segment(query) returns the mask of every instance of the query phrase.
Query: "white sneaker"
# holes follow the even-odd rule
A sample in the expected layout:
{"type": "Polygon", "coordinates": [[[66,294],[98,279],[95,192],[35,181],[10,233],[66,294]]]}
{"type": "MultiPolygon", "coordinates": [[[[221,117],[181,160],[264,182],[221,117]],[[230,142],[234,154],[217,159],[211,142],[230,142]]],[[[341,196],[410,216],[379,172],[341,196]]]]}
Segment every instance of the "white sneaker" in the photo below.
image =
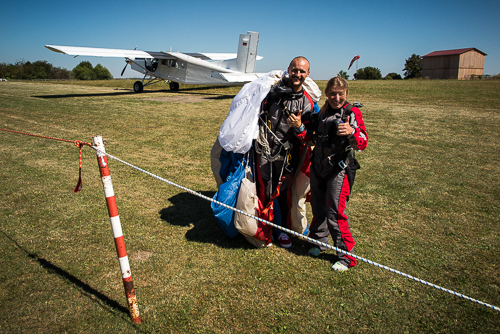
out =
{"type": "Polygon", "coordinates": [[[333,270],[336,271],[342,271],[340,272],[348,270],[348,267],[343,264],[339,261],[335,263],[332,267],[333,270]]]}

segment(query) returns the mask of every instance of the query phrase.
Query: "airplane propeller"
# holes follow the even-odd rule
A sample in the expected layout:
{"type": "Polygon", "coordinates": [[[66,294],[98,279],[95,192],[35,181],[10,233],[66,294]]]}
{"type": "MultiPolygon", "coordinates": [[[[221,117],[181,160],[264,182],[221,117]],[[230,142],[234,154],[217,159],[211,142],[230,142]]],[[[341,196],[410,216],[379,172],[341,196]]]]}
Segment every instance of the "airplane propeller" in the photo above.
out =
{"type": "MultiPolygon", "coordinates": [[[[121,75],[122,77],[126,69],[128,64],[129,64],[128,60],[124,60],[126,61],[126,64],[121,73],[121,75]]],[[[137,46],[133,49],[136,50],[138,46],[137,46]]]]}
{"type": "Polygon", "coordinates": [[[122,77],[128,65],[128,61],[126,59],[126,64],[121,73],[121,75],[122,77]]]}

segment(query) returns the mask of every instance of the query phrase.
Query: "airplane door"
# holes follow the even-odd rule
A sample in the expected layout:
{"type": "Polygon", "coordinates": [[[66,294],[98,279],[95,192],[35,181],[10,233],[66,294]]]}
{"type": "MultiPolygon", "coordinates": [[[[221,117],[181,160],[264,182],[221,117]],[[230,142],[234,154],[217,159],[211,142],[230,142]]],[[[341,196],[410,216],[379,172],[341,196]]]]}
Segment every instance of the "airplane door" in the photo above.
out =
{"type": "Polygon", "coordinates": [[[187,64],[185,61],[181,60],[171,60],[171,76],[173,80],[181,82],[185,82],[187,68],[187,64]]]}

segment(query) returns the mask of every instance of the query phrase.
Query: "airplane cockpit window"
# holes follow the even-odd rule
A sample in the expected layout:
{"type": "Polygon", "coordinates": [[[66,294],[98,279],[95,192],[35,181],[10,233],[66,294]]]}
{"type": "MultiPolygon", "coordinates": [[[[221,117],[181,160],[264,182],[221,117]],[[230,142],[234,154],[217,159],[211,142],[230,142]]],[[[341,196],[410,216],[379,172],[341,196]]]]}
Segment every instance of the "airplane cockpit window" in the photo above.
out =
{"type": "Polygon", "coordinates": [[[181,64],[182,69],[183,68],[185,68],[185,64],[183,61],[181,64]]]}
{"type": "Polygon", "coordinates": [[[178,64],[176,60],[172,60],[170,66],[171,67],[178,68],[178,64]]]}
{"type": "Polygon", "coordinates": [[[158,60],[156,59],[151,59],[153,60],[147,59],[145,59],[145,66],[147,70],[151,72],[155,72],[158,66],[158,60]]]}
{"type": "Polygon", "coordinates": [[[161,63],[163,65],[167,65],[168,63],[169,62],[165,59],[163,59],[161,63]]]}

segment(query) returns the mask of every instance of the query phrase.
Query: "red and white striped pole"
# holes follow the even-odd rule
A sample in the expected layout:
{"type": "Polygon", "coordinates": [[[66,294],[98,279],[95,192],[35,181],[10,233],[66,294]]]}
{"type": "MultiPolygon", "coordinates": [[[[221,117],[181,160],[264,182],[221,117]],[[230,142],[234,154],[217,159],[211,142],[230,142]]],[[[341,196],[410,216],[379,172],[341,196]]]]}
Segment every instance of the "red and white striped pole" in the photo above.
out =
{"type": "Polygon", "coordinates": [[[97,150],[97,158],[101,176],[109,214],[111,226],[115,242],[116,247],[126,296],[129,307],[131,320],[135,323],[141,323],[137,301],[127,254],[126,250],[115,197],[110,174],[105,153],[105,149],[103,143],[102,136],[96,136],[92,138],[94,146],[97,150]]]}

